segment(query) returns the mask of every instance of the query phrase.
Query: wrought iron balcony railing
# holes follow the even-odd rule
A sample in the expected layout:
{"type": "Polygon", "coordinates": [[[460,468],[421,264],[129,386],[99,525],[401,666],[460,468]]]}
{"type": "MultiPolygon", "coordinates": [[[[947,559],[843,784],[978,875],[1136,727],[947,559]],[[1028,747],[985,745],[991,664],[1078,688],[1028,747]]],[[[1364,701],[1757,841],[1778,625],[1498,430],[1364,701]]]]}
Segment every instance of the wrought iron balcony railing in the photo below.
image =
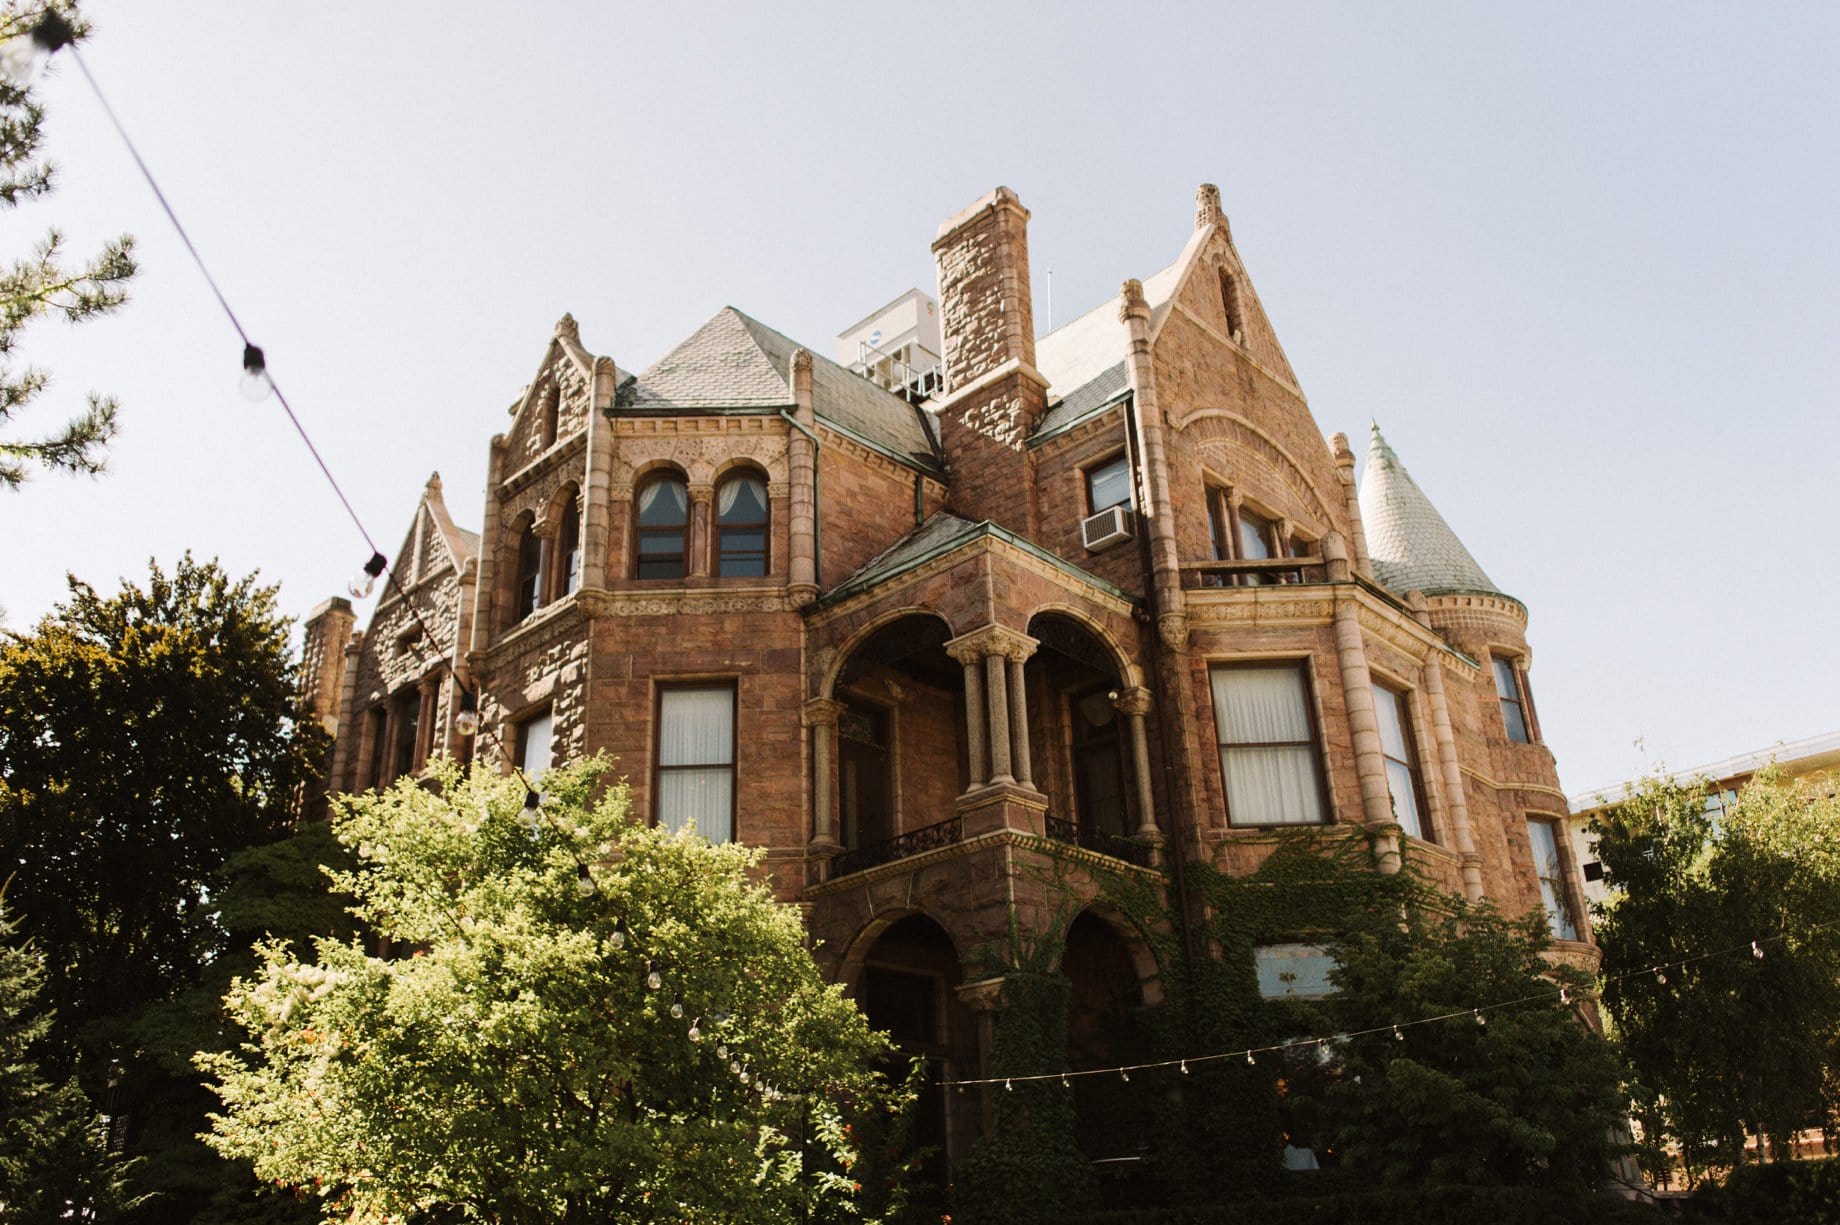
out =
{"type": "Polygon", "coordinates": [[[1055,818],[1050,815],[1045,818],[1046,832],[1050,838],[1146,868],[1153,866],[1152,849],[1146,843],[1114,834],[1082,829],[1076,821],[1055,818]]]}
{"type": "Polygon", "coordinates": [[[1326,582],[1325,560],[1319,556],[1219,561],[1196,563],[1182,567],[1183,585],[1190,588],[1215,588],[1314,583],[1326,582]]]}
{"type": "Polygon", "coordinates": [[[944,821],[916,829],[886,840],[844,852],[832,860],[830,876],[834,878],[911,857],[926,851],[956,844],[963,839],[963,816],[955,816],[944,821]]]}

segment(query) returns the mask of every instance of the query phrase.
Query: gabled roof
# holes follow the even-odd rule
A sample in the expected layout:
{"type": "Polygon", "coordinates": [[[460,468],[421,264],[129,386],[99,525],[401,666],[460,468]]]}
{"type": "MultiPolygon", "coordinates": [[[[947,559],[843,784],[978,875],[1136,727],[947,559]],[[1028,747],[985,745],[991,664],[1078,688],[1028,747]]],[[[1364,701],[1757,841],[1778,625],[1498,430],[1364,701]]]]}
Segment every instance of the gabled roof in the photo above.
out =
{"type": "MultiPolygon", "coordinates": [[[[456,527],[445,505],[441,479],[438,472],[430,475],[390,570],[404,587],[411,587],[451,566],[455,573],[462,571],[467,561],[478,556],[480,544],[479,534],[456,527]]],[[[385,588],[384,602],[394,596],[395,586],[385,588]]]]}
{"type": "Polygon", "coordinates": [[[927,561],[984,536],[995,537],[1034,556],[1100,592],[1131,603],[1137,599],[1110,582],[989,521],[973,521],[941,509],[821,597],[819,604],[830,605],[886,582],[927,561]]]}
{"type": "Polygon", "coordinates": [[[913,405],[732,307],[726,307],[636,378],[628,398],[622,394],[618,411],[648,414],[683,412],[765,411],[791,408],[793,404],[790,376],[792,352],[803,347],[812,353],[814,410],[819,419],[910,465],[932,472],[939,471],[936,446],[922,413],[913,405]]]}
{"type": "Polygon", "coordinates": [[[1375,423],[1359,489],[1359,505],[1369,553],[1377,581],[1400,596],[1415,589],[1427,595],[1464,592],[1504,595],[1478,564],[1401,463],[1375,423]]]}

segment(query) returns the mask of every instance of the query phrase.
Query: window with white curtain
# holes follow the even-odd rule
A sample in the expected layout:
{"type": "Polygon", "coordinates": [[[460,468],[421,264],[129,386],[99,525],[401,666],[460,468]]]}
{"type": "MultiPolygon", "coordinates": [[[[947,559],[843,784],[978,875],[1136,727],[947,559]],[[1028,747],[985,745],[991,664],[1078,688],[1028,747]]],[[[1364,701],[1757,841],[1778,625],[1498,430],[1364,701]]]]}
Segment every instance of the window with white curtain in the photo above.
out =
{"type": "Polygon", "coordinates": [[[1554,822],[1530,817],[1528,824],[1529,838],[1543,905],[1547,913],[1551,932],[1556,939],[1578,940],[1578,930],[1573,914],[1554,822]]]}
{"type": "Polygon", "coordinates": [[[547,709],[518,723],[516,740],[519,767],[526,778],[534,781],[549,768],[551,762],[553,718],[552,710],[547,709]]]}
{"type": "Polygon", "coordinates": [[[1376,683],[1372,689],[1385,765],[1385,769],[1394,815],[1405,833],[1418,838],[1428,838],[1427,826],[1422,814],[1421,787],[1415,740],[1411,733],[1408,704],[1405,694],[1376,683]]]}
{"type": "Polygon", "coordinates": [[[1229,821],[1235,825],[1282,825],[1319,823],[1325,820],[1325,803],[1304,662],[1215,666],[1211,671],[1214,710],[1229,821]]]}
{"type": "Polygon", "coordinates": [[[735,783],[734,755],[735,689],[732,684],[666,686],[660,689],[655,823],[673,830],[691,828],[713,843],[733,839],[735,783]]]}
{"type": "Polygon", "coordinates": [[[642,579],[680,579],[685,576],[689,514],[688,488],[683,478],[675,474],[665,473],[652,478],[639,491],[636,498],[636,552],[635,577],[642,579]]]}
{"type": "Polygon", "coordinates": [[[718,576],[763,576],[767,573],[768,553],[768,491],[765,482],[755,475],[743,473],[725,480],[717,491],[717,559],[716,572],[718,576]]]}

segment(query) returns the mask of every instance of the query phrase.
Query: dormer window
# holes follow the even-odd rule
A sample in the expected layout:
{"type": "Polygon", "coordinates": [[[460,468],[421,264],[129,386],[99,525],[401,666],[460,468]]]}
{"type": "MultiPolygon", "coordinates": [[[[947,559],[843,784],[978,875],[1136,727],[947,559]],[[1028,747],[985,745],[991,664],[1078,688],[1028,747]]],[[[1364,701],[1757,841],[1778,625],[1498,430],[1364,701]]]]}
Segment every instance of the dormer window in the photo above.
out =
{"type": "Polygon", "coordinates": [[[687,538],[689,501],[686,481],[675,473],[665,473],[652,478],[641,487],[636,498],[636,577],[640,579],[682,579],[686,572],[687,538]]]}
{"type": "Polygon", "coordinates": [[[1094,514],[1114,506],[1130,506],[1132,502],[1131,478],[1127,456],[1123,453],[1088,470],[1085,472],[1089,504],[1089,513],[1094,514]]]}
{"type": "Polygon", "coordinates": [[[745,576],[759,577],[767,574],[768,554],[768,497],[766,483],[750,472],[729,477],[720,487],[717,494],[717,555],[716,574],[720,577],[745,576]]]}

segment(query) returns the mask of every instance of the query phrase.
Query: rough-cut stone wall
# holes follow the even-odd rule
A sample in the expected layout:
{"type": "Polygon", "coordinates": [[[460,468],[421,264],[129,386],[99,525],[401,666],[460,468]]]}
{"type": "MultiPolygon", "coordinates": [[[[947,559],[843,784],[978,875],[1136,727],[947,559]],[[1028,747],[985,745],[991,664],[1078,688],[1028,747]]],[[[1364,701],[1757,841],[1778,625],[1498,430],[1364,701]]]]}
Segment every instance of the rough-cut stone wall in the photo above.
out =
{"type": "Polygon", "coordinates": [[[326,723],[329,731],[336,730],[346,662],[345,652],[355,625],[355,613],[349,601],[342,597],[333,597],[316,606],[308,615],[303,627],[303,648],[300,681],[301,693],[309,708],[326,723]]]}

